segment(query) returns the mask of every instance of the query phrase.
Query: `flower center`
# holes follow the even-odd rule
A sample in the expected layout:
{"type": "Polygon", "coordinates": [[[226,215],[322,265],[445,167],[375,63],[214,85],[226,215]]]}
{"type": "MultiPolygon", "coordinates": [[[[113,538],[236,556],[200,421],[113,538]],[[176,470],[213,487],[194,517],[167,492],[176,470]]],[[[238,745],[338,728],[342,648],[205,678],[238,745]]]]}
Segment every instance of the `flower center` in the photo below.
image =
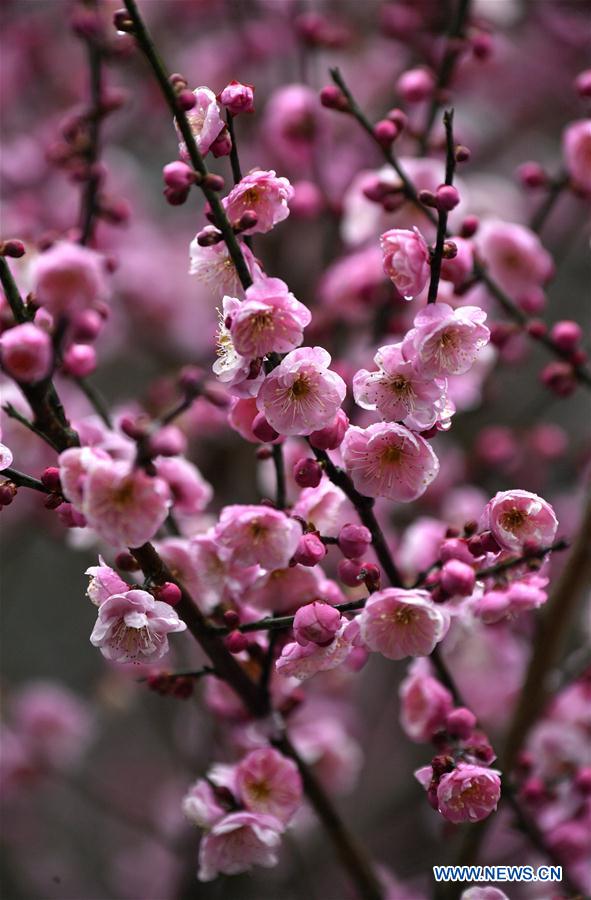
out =
{"type": "Polygon", "coordinates": [[[512,508],[501,515],[500,524],[506,530],[512,532],[516,531],[524,524],[526,517],[522,511],[516,508],[512,508]]]}
{"type": "Polygon", "coordinates": [[[403,456],[403,452],[401,448],[397,446],[391,445],[382,450],[381,459],[382,463],[387,465],[398,464],[401,460],[403,456]]]}
{"type": "Polygon", "coordinates": [[[310,386],[307,377],[303,374],[298,376],[291,386],[290,391],[292,398],[299,399],[306,396],[310,391],[310,386]]]}

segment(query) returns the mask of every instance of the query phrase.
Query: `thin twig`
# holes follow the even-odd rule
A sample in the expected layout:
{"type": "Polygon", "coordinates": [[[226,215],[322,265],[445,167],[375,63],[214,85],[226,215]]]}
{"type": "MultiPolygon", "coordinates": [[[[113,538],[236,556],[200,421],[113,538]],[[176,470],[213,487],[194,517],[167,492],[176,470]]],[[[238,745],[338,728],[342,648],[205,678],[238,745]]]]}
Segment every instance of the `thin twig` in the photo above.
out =
{"type": "MultiPolygon", "coordinates": [[[[448,213],[447,209],[439,208],[438,213],[438,221],[435,247],[430,260],[431,272],[427,303],[436,303],[447,230],[448,213]]],[[[443,119],[446,137],[446,160],[445,185],[452,186],[456,162],[453,129],[453,123],[454,109],[444,111],[443,119]]]]}
{"type": "Polygon", "coordinates": [[[74,378],[75,382],[84,394],[93,408],[107,427],[111,430],[113,426],[108,409],[104,399],[98,390],[84,378],[74,378]]]}
{"type": "Polygon", "coordinates": [[[43,484],[40,480],[14,469],[9,467],[0,472],[0,478],[5,478],[20,487],[25,487],[47,495],[53,492],[43,484]]]}
{"type": "Polygon", "coordinates": [[[560,196],[569,183],[569,179],[567,175],[562,174],[552,180],[548,190],[546,196],[532,216],[529,224],[529,228],[536,233],[540,233],[555,205],[560,196]]]}

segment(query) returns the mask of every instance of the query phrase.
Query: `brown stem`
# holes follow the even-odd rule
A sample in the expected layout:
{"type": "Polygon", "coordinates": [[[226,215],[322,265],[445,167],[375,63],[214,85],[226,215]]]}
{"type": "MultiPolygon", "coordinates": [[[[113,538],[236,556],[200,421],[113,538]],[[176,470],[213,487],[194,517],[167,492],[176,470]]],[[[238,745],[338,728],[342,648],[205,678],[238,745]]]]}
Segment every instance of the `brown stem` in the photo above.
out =
{"type": "MultiPolygon", "coordinates": [[[[428,303],[436,303],[444,251],[444,246],[447,230],[448,212],[444,209],[438,209],[438,221],[435,247],[430,261],[431,271],[430,282],[428,292],[428,303]]],[[[446,163],[445,184],[452,186],[455,170],[455,151],[453,131],[453,121],[454,109],[445,111],[443,118],[446,136],[446,163]]]]}
{"type": "Polygon", "coordinates": [[[88,148],[85,155],[86,162],[90,171],[82,196],[80,216],[80,244],[87,245],[92,239],[99,209],[98,196],[101,177],[99,173],[91,170],[99,160],[99,150],[102,90],[102,53],[97,39],[93,37],[87,40],[87,46],[90,83],[90,94],[91,102],[88,114],[88,148]]]}

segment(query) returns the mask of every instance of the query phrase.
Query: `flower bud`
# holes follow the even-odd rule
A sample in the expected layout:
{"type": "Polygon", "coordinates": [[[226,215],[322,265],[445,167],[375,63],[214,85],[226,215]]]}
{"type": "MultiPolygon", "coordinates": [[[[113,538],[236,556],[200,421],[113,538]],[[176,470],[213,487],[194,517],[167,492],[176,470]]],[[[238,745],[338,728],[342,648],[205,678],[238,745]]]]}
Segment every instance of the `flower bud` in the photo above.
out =
{"type": "Polygon", "coordinates": [[[324,450],[333,450],[341,445],[349,424],[349,419],[343,410],[339,409],[332,424],[316,431],[312,432],[309,436],[309,442],[313,448],[324,450]]]}
{"type": "Polygon", "coordinates": [[[237,630],[230,633],[225,639],[224,643],[229,652],[233,654],[237,654],[245,650],[248,645],[248,637],[241,632],[237,630]]]}
{"type": "Polygon", "coordinates": [[[3,368],[13,379],[26,383],[32,383],[40,381],[48,376],[51,370],[53,357],[52,341],[47,333],[31,323],[24,323],[9,329],[3,333],[0,339],[0,356],[3,368]]]}
{"type": "Polygon", "coordinates": [[[220,93],[218,97],[220,104],[225,107],[231,115],[235,116],[241,113],[250,113],[254,111],[254,87],[250,84],[244,84],[233,79],[220,93]]]}
{"type": "Polygon", "coordinates": [[[229,155],[232,149],[232,140],[228,128],[224,127],[223,129],[210,146],[210,150],[214,157],[217,158],[229,155]]]}
{"type": "Polygon", "coordinates": [[[194,172],[186,163],[177,160],[165,165],[163,169],[163,175],[165,184],[170,188],[174,190],[183,190],[188,188],[194,183],[195,179],[194,172]]]}
{"type": "Polygon", "coordinates": [[[60,476],[58,467],[48,467],[41,473],[40,479],[43,485],[51,491],[56,492],[61,490],[60,476]]]}
{"type": "Polygon", "coordinates": [[[451,596],[469,596],[473,591],[475,584],[475,574],[473,568],[468,564],[457,559],[452,559],[445,563],[442,568],[440,578],[440,583],[443,590],[451,596]]]}
{"type": "Polygon", "coordinates": [[[358,559],[354,560],[345,558],[339,561],[337,568],[337,573],[340,580],[346,585],[350,587],[357,587],[363,582],[363,573],[362,575],[363,563],[358,559]]]}
{"type": "Polygon", "coordinates": [[[187,188],[174,189],[170,187],[166,187],[163,192],[165,198],[170,205],[175,206],[183,205],[187,200],[189,193],[189,189],[187,188]]]}
{"type": "Polygon", "coordinates": [[[583,71],[576,77],[574,84],[575,88],[579,95],[584,98],[591,97],[591,69],[583,71]]]}
{"type": "Polygon", "coordinates": [[[317,487],[322,478],[323,470],[321,466],[315,459],[309,458],[301,458],[295,464],[293,470],[293,476],[295,481],[298,486],[303,488],[310,487],[317,487]]]}
{"type": "Polygon", "coordinates": [[[182,110],[189,111],[196,105],[196,98],[193,92],[187,88],[181,89],[177,95],[177,101],[182,110]]]}
{"type": "Polygon", "coordinates": [[[17,493],[17,486],[12,482],[7,480],[0,483],[0,507],[10,505],[13,501],[17,493]]]}
{"type": "Polygon", "coordinates": [[[413,104],[424,101],[432,95],[435,85],[435,80],[433,75],[428,69],[422,68],[415,68],[403,72],[396,82],[396,89],[405,102],[413,104]]]}
{"type": "Polygon", "coordinates": [[[560,397],[565,397],[569,396],[576,390],[577,384],[574,371],[571,365],[567,362],[555,361],[546,365],[542,371],[540,376],[542,383],[560,397]]]}
{"type": "Polygon", "coordinates": [[[408,118],[405,112],[398,108],[393,108],[386,114],[386,118],[392,122],[397,126],[399,134],[407,126],[408,122],[408,118]]]}
{"type": "Polygon", "coordinates": [[[83,378],[91,374],[96,368],[97,361],[95,349],[87,344],[72,344],[64,354],[62,362],[62,369],[64,373],[73,377],[83,378]]]}
{"type": "Polygon", "coordinates": [[[582,339],[583,335],[581,327],[576,322],[569,320],[563,320],[556,323],[551,330],[550,335],[554,343],[561,351],[569,353],[576,349],[582,339]]]}
{"type": "MultiPolygon", "coordinates": [[[[71,327],[72,335],[75,341],[83,343],[89,343],[95,340],[100,333],[103,327],[103,319],[97,311],[92,309],[87,309],[74,314],[72,318],[71,327]]],[[[37,320],[36,314],[36,324],[40,324],[37,320]]]]}
{"type": "Polygon", "coordinates": [[[442,562],[445,563],[453,559],[457,559],[466,564],[470,565],[473,561],[473,557],[469,549],[466,541],[459,538],[451,538],[444,541],[441,546],[439,557],[442,562]]]}
{"type": "Polygon", "coordinates": [[[520,165],[517,170],[517,174],[520,181],[524,187],[533,189],[543,187],[547,182],[547,176],[542,166],[538,163],[534,161],[528,161],[520,165]]]}
{"type": "Polygon", "coordinates": [[[313,533],[308,533],[301,536],[293,558],[295,562],[305,566],[312,567],[319,563],[326,555],[327,551],[325,546],[317,535],[313,533]]]}
{"type": "Polygon", "coordinates": [[[168,457],[177,456],[185,453],[187,448],[187,441],[185,436],[181,430],[175,425],[169,425],[160,428],[158,432],[150,437],[149,446],[150,452],[152,456],[164,456],[168,457]]]}
{"type": "Polygon", "coordinates": [[[469,161],[471,156],[471,152],[469,148],[463,145],[458,145],[455,149],[455,158],[457,163],[461,163],[469,161]]]}
{"type": "Polygon", "coordinates": [[[369,591],[371,592],[379,590],[381,579],[381,570],[376,564],[368,562],[363,562],[362,565],[361,573],[364,583],[369,591]]]}
{"type": "Polygon", "coordinates": [[[373,135],[377,142],[382,146],[387,148],[392,144],[399,134],[399,131],[395,123],[386,118],[376,123],[373,129],[373,135]]]}
{"type": "Polygon", "coordinates": [[[156,600],[166,603],[174,607],[181,601],[182,597],[181,589],[175,583],[170,582],[166,582],[155,589],[156,600]]]}
{"type": "Polygon", "coordinates": [[[224,188],[225,183],[223,177],[214,173],[208,173],[203,179],[202,183],[204,188],[217,192],[221,192],[224,188]]]}
{"type": "Polygon", "coordinates": [[[237,222],[234,228],[235,232],[238,233],[246,231],[256,226],[258,222],[258,217],[253,210],[246,210],[237,222]]]}
{"type": "Polygon", "coordinates": [[[479,225],[479,220],[475,215],[470,215],[465,217],[461,225],[459,235],[464,238],[470,238],[477,232],[479,225]]]}
{"type": "Polygon", "coordinates": [[[295,615],[293,624],[294,636],[299,645],[305,646],[310,643],[314,643],[320,646],[326,646],[331,643],[340,626],[341,620],[341,615],[339,611],[328,604],[320,602],[313,602],[299,608],[295,615]]]}
{"type": "Polygon", "coordinates": [[[115,566],[120,570],[126,572],[133,572],[138,571],[140,567],[135,558],[129,551],[122,551],[115,556],[115,566]]]}
{"type": "Polygon", "coordinates": [[[252,431],[256,438],[263,443],[271,443],[279,437],[279,433],[275,431],[265,417],[263,413],[258,413],[255,417],[252,424],[252,431]]]}
{"type": "Polygon", "coordinates": [[[320,103],[326,108],[345,112],[349,111],[349,105],[346,97],[338,87],[331,85],[327,85],[320,92],[320,103]]]}
{"type": "Polygon", "coordinates": [[[361,558],[366,552],[372,541],[372,535],[368,528],[362,525],[348,523],[344,525],[341,529],[338,536],[338,545],[344,556],[350,559],[361,558]]]}
{"type": "Polygon", "coordinates": [[[230,629],[236,629],[240,624],[240,615],[234,610],[226,610],[223,615],[224,622],[226,626],[230,629]]]}
{"type": "Polygon", "coordinates": [[[436,193],[437,208],[449,212],[455,208],[460,203],[460,197],[456,188],[452,185],[444,185],[446,184],[438,186],[436,193]]]}
{"type": "Polygon", "coordinates": [[[468,709],[464,707],[458,707],[450,712],[447,716],[445,722],[446,729],[450,736],[462,740],[468,739],[472,733],[477,724],[476,716],[468,709]]]}
{"type": "Polygon", "coordinates": [[[69,528],[82,527],[86,527],[86,520],[83,514],[79,512],[69,503],[62,503],[58,510],[57,515],[64,526],[69,528]]]}
{"type": "Polygon", "coordinates": [[[12,239],[0,243],[0,256],[3,256],[13,258],[20,258],[25,255],[26,250],[23,241],[12,239]]]}

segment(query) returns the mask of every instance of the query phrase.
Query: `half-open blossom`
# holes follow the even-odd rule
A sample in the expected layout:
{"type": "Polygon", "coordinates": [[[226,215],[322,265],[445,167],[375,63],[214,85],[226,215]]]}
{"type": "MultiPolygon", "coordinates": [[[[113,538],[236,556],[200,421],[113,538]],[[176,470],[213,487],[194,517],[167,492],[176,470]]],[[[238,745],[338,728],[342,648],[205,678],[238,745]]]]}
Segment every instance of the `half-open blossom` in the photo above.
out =
{"type": "Polygon", "coordinates": [[[427,243],[416,227],[412,230],[395,228],[383,233],[380,238],[380,243],[383,255],[383,263],[384,271],[404,298],[410,300],[417,296],[424,288],[430,276],[429,253],[427,243]]]}
{"type": "Polygon", "coordinates": [[[199,850],[199,868],[198,877],[200,881],[211,881],[219,874],[232,875],[249,870],[255,865],[271,867],[277,864],[278,852],[283,825],[274,817],[263,814],[243,811],[229,814],[216,823],[210,831],[202,838],[199,850]]]}
{"type": "Polygon", "coordinates": [[[219,101],[233,116],[243,113],[249,113],[254,111],[254,89],[253,85],[231,80],[219,94],[219,101]]]}
{"type": "Polygon", "coordinates": [[[422,431],[431,428],[442,415],[445,407],[446,380],[428,376],[411,360],[406,359],[402,352],[402,343],[381,347],[373,359],[378,367],[377,371],[359,370],[355,375],[353,381],[353,392],[357,404],[363,408],[373,410],[377,409],[385,421],[402,421],[410,429],[422,431]]]}
{"type": "Polygon", "coordinates": [[[46,332],[32,323],[28,322],[5,330],[0,339],[0,360],[6,373],[16,380],[26,383],[34,383],[42,380],[50,374],[53,360],[53,351],[51,338],[46,332]]]}
{"type": "Polygon", "coordinates": [[[286,677],[294,677],[300,680],[305,680],[322,671],[328,671],[341,665],[347,658],[354,647],[347,630],[351,623],[344,621],[334,638],[328,645],[323,646],[310,642],[304,646],[297,642],[292,642],[285,645],[276,663],[276,671],[286,677]]]}
{"type": "Polygon", "coordinates": [[[466,306],[455,309],[442,301],[425,306],[415,317],[414,327],[406,336],[403,343],[403,351],[408,358],[417,357],[422,373],[427,376],[439,376],[462,374],[468,371],[475,361],[479,352],[490,340],[490,331],[484,324],[487,315],[480,307],[466,306]]]}
{"type": "Polygon", "coordinates": [[[505,588],[487,591],[477,600],[472,609],[475,615],[482,619],[485,623],[490,624],[500,621],[504,618],[516,616],[530,610],[539,608],[547,601],[548,595],[545,589],[548,584],[548,579],[539,575],[531,574],[523,578],[512,582],[505,588]]]}
{"type": "Polygon", "coordinates": [[[289,352],[279,365],[267,376],[258,393],[257,402],[259,409],[277,432],[284,435],[305,435],[331,425],[346,394],[346,385],[342,378],[328,368],[331,362],[330,354],[321,347],[305,347],[289,352]]]}
{"type": "Polygon", "coordinates": [[[403,730],[414,742],[429,742],[436,731],[443,728],[447,716],[453,707],[453,699],[449,691],[435,678],[430,673],[430,665],[422,659],[417,659],[411,666],[407,676],[401,684],[399,689],[400,703],[400,719],[403,730]]]}
{"type": "Polygon", "coordinates": [[[558,521],[551,505],[537,495],[525,490],[517,489],[499,492],[491,499],[485,508],[481,522],[483,528],[491,530],[499,545],[508,551],[521,552],[525,547],[540,548],[551,545],[555,537],[558,525],[558,521]]]}
{"type": "Polygon", "coordinates": [[[565,129],[562,140],[562,147],[565,166],[571,179],[576,187],[591,194],[591,118],[583,120],[574,121],[565,129]]]}
{"type": "Polygon", "coordinates": [[[238,794],[243,804],[250,812],[268,814],[287,824],[299,807],[302,797],[302,784],[300,775],[295,763],[271,747],[251,751],[236,767],[235,782],[238,794]]]}
{"type": "Polygon", "coordinates": [[[281,569],[287,566],[295,551],[302,533],[301,524],[283,513],[266,506],[244,505],[232,505],[224,508],[215,531],[215,537],[220,546],[231,551],[233,561],[244,566],[258,565],[267,570],[281,569]]]}
{"type": "Polygon", "coordinates": [[[182,801],[182,810],[187,819],[203,829],[211,828],[226,814],[226,810],[220,803],[210,782],[204,779],[198,779],[189,789],[182,801]]]}
{"type": "Polygon", "coordinates": [[[447,633],[449,625],[449,617],[443,609],[432,601],[428,592],[417,590],[407,590],[395,588],[389,588],[371,594],[358,620],[363,640],[370,649],[381,653],[389,659],[401,659],[408,656],[428,656],[447,633]]]}
{"type": "MultiPolygon", "coordinates": [[[[221,117],[216,96],[209,88],[203,86],[194,89],[193,93],[196,99],[195,105],[186,113],[188,121],[200,154],[205,155],[225,127],[225,123],[221,117]]],[[[180,154],[184,157],[188,155],[184,142],[180,142],[180,154]]]]}
{"type": "Polygon", "coordinates": [[[341,617],[340,612],[329,604],[314,602],[300,607],[296,612],[293,625],[294,635],[298,643],[305,647],[310,642],[321,646],[326,646],[333,640],[341,624],[341,617]]]}
{"type": "Polygon", "coordinates": [[[76,243],[65,241],[60,241],[34,259],[31,272],[32,284],[36,304],[44,307],[56,318],[87,310],[108,296],[105,261],[104,257],[95,251],[76,243]]]}
{"type": "Polygon", "coordinates": [[[91,577],[90,579],[86,594],[94,605],[99,606],[112,595],[118,593],[125,592],[129,589],[129,585],[119,576],[117,572],[104,563],[103,557],[99,557],[99,565],[90,567],[86,570],[85,574],[91,577]]]}
{"type": "Polygon", "coordinates": [[[382,496],[402,502],[409,502],[421,496],[440,470],[438,459],[428,442],[402,425],[395,423],[377,423],[364,429],[352,425],[348,430],[341,446],[344,465],[357,490],[367,496],[374,497],[382,496]]]}
{"type": "Polygon", "coordinates": [[[244,231],[244,234],[264,233],[270,231],[275,225],[288,217],[289,213],[288,203],[293,195],[293,189],[287,178],[277,176],[273,170],[266,171],[258,169],[254,169],[243,177],[222,202],[228,217],[231,222],[239,221],[241,217],[246,211],[253,212],[256,216],[256,223],[244,231]]]}
{"type": "Polygon", "coordinates": [[[475,822],[484,819],[497,808],[501,791],[500,773],[496,770],[474,765],[460,763],[456,768],[442,776],[437,787],[438,810],[444,818],[454,823],[475,822]]]}
{"type": "Polygon", "coordinates": [[[299,346],[303,338],[303,329],[310,323],[311,312],[290,293],[286,284],[278,278],[265,278],[258,281],[247,289],[246,298],[231,316],[230,330],[236,351],[247,358],[263,357],[271,352],[285,353],[299,346]]]}
{"type": "Polygon", "coordinates": [[[476,233],[475,240],[479,253],[486,264],[490,275],[504,291],[515,297],[525,294],[529,290],[543,285],[553,273],[553,263],[552,258],[535,233],[523,225],[492,219],[483,222],[476,233]]]}
{"type": "Polygon", "coordinates": [[[98,617],[90,638],[91,643],[100,649],[102,654],[108,659],[122,663],[135,662],[147,663],[157,661],[168,651],[168,633],[180,632],[186,630],[186,625],[169,604],[155,600],[151,593],[138,589],[134,589],[119,594],[115,594],[103,602],[98,609],[98,617]]]}

